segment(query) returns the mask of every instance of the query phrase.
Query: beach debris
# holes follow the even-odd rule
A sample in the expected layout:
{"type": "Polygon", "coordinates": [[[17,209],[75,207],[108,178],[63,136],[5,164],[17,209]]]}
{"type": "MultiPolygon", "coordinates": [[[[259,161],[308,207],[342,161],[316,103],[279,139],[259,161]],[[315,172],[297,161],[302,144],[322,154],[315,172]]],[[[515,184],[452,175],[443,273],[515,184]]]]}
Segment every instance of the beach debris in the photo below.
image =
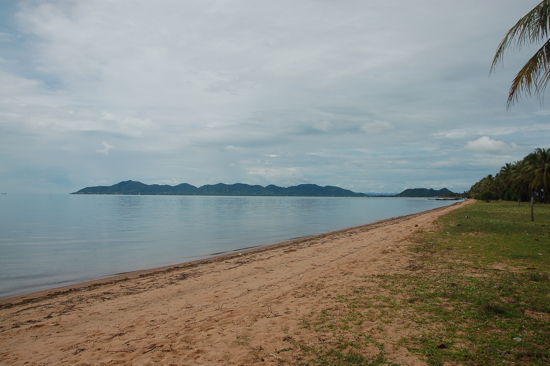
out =
{"type": "Polygon", "coordinates": [[[288,249],[284,251],[286,253],[291,252],[295,252],[298,250],[294,249],[288,249]]]}
{"type": "Polygon", "coordinates": [[[279,317],[282,315],[274,313],[270,305],[266,305],[267,308],[269,313],[271,314],[266,317],[268,318],[275,317],[279,317]]]}

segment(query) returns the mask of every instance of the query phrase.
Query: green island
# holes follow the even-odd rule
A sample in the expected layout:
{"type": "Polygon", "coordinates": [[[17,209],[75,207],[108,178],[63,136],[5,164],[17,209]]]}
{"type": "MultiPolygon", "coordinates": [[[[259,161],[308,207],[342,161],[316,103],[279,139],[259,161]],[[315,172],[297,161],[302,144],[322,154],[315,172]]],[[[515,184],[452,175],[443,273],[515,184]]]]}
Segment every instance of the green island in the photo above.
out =
{"type": "MultiPolygon", "coordinates": [[[[205,195],[228,196],[306,196],[329,197],[363,197],[374,196],[361,193],[356,193],[350,190],[334,186],[326,186],[322,187],[315,184],[303,184],[286,188],[273,185],[269,185],[265,187],[258,185],[250,185],[241,183],[233,184],[225,184],[221,183],[196,187],[187,183],[183,183],[175,186],[154,184],[149,185],[136,181],[128,180],[109,186],[97,186],[84,188],[72,194],[149,195],[205,195]]],[[[438,190],[422,188],[407,189],[393,197],[429,197],[448,196],[457,195],[445,188],[438,190]]],[[[386,195],[383,197],[392,197],[386,195]]]]}
{"type": "Polygon", "coordinates": [[[410,335],[402,336],[393,347],[404,348],[432,366],[461,365],[550,365],[550,206],[537,207],[539,223],[529,220],[529,205],[516,206],[513,202],[478,202],[453,211],[436,221],[436,229],[416,232],[410,239],[413,243],[408,249],[411,260],[406,271],[397,270],[395,274],[348,278],[355,284],[353,290],[338,297],[334,306],[302,318],[303,327],[326,338],[331,337],[338,341],[321,349],[290,340],[292,347],[301,349],[313,356],[317,365],[401,365],[388,360],[389,351],[383,331],[368,335],[357,331],[362,323],[380,320],[390,329],[410,330],[410,335]],[[378,348],[378,355],[373,358],[364,356],[364,350],[378,348]]]}

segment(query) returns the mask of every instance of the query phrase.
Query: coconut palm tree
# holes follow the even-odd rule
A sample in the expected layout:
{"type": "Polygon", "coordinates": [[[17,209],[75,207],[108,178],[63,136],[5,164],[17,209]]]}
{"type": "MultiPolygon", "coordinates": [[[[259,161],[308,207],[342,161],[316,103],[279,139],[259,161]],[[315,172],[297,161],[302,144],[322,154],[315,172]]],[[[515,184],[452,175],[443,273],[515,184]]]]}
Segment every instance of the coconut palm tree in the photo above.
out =
{"type": "Polygon", "coordinates": [[[515,183],[514,178],[515,169],[515,165],[510,163],[506,163],[500,170],[498,174],[501,180],[502,192],[501,199],[508,200],[512,199],[513,195],[516,191],[515,183]]]}
{"type": "Polygon", "coordinates": [[[523,159],[523,166],[521,170],[521,180],[528,183],[529,192],[531,199],[531,221],[534,221],[534,203],[537,196],[540,202],[548,202],[550,197],[548,190],[550,186],[550,151],[543,148],[537,148],[534,152],[530,154],[523,159]]]}
{"type": "Polygon", "coordinates": [[[550,185],[550,151],[543,148],[537,148],[534,152],[528,155],[525,159],[528,172],[531,178],[530,181],[530,186],[533,190],[538,191],[540,200],[545,203],[549,203],[549,192],[548,192],[550,185]]]}
{"type": "Polygon", "coordinates": [[[496,66],[503,61],[505,51],[514,45],[519,49],[526,44],[537,43],[543,41],[543,44],[517,74],[512,82],[509,92],[507,103],[507,109],[518,99],[520,93],[524,93],[530,96],[533,93],[541,98],[546,87],[550,79],[550,48],[549,29],[550,7],[550,0],[544,0],[518,21],[507,33],[498,47],[493,60],[491,68],[492,73],[496,66]]]}
{"type": "Polygon", "coordinates": [[[528,175],[524,173],[524,168],[525,162],[522,160],[515,163],[512,167],[512,172],[510,177],[512,182],[511,188],[517,193],[518,197],[518,208],[520,205],[521,199],[523,195],[529,192],[529,185],[530,183],[528,175]]]}

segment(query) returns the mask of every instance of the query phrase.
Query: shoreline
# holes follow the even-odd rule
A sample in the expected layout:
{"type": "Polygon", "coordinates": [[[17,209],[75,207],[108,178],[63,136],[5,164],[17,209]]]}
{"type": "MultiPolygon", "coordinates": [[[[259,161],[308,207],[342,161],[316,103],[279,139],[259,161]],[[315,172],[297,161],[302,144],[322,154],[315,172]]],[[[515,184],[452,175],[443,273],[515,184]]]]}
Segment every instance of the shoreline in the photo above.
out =
{"type": "MultiPolygon", "coordinates": [[[[386,306],[387,289],[376,287],[379,276],[398,276],[416,273],[420,270],[432,276],[438,276],[432,269],[419,267],[417,260],[422,254],[412,250],[417,244],[407,239],[416,232],[432,230],[435,220],[446,213],[474,202],[469,200],[409,215],[390,218],[364,225],[269,245],[182,264],[126,273],[104,279],[57,289],[2,299],[0,307],[0,363],[14,365],[105,365],[110,364],[133,365],[201,365],[208,364],[241,365],[260,364],[264,365],[303,364],[314,360],[314,355],[300,348],[318,349],[337,341],[330,334],[311,327],[322,313],[349,306],[341,300],[346,294],[364,291],[379,294],[372,306],[368,321],[350,325],[356,332],[376,336],[389,362],[414,366],[426,366],[425,362],[396,343],[404,334],[421,336],[412,324],[386,324],[377,314],[386,306]]],[[[380,348],[368,346],[362,349],[362,356],[375,360],[380,348]]]]}
{"type": "Polygon", "coordinates": [[[18,304],[39,301],[44,298],[50,298],[74,291],[80,291],[84,289],[126,281],[141,277],[170,272],[176,270],[186,269],[244,255],[263,252],[269,250],[298,244],[304,241],[319,239],[327,236],[345,232],[350,230],[363,229],[372,229],[396,220],[402,220],[412,218],[416,216],[438,211],[461,204],[467,200],[408,215],[398,216],[376,221],[371,223],[323,233],[296,238],[281,242],[264,245],[246,247],[219,253],[205,254],[206,258],[171,265],[118,273],[101,278],[53,288],[22,294],[0,297],[0,308],[12,303],[18,304]]]}

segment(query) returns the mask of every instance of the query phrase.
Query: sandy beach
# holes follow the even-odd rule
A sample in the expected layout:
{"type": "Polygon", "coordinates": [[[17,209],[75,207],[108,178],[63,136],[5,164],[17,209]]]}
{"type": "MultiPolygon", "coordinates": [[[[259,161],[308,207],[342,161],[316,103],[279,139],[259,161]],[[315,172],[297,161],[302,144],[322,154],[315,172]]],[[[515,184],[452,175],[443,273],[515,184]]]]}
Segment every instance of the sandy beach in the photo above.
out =
{"type": "MultiPolygon", "coordinates": [[[[303,327],[305,318],[337,304],[338,295],[349,292],[359,285],[369,287],[365,279],[379,275],[414,271],[415,256],[408,250],[412,244],[406,239],[416,230],[430,230],[436,218],[470,202],[467,201],[417,214],[385,220],[371,224],[180,265],[124,274],[103,280],[27,295],[0,299],[0,365],[226,365],[293,365],[306,362],[309,356],[296,344],[318,347],[331,342],[330,336],[303,327]]],[[[384,344],[387,360],[404,365],[425,365],[422,359],[395,344],[400,337],[415,331],[403,316],[402,326],[390,325],[375,321],[362,323],[362,330],[384,344]]],[[[364,356],[375,357],[379,349],[372,347],[361,350],[364,356]]],[[[371,283],[370,291],[383,291],[371,283]]]]}

